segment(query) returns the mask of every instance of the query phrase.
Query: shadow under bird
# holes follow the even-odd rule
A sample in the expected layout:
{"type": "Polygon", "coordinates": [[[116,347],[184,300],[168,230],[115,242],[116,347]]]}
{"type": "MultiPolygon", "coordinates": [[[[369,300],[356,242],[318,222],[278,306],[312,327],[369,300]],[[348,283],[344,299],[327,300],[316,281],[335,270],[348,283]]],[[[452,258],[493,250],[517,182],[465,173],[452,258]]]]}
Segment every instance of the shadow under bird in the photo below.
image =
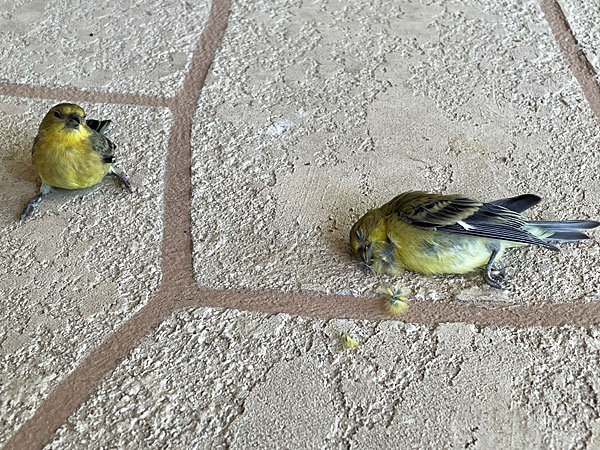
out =
{"type": "Polygon", "coordinates": [[[581,231],[597,227],[600,222],[591,220],[543,221],[527,221],[520,213],[540,202],[541,198],[531,193],[484,203],[459,195],[440,195],[421,192],[405,192],[379,208],[368,211],[351,229],[350,240],[352,251],[377,273],[398,276],[405,270],[428,274],[458,274],[467,273],[484,266],[484,279],[491,287],[506,290],[506,269],[497,272],[493,271],[493,265],[507,248],[533,245],[559,251],[553,243],[579,241],[589,237],[581,231]]]}
{"type": "Polygon", "coordinates": [[[83,189],[97,184],[108,174],[116,177],[121,187],[131,193],[131,184],[126,174],[115,169],[114,165],[116,158],[114,153],[116,146],[104,135],[111,120],[86,120],[84,110],[76,104],[62,103],[51,108],[42,121],[32,147],[32,160],[42,180],[40,193],[28,202],[20,216],[20,224],[31,216],[44,197],[54,188],[71,189],[83,189]]]}

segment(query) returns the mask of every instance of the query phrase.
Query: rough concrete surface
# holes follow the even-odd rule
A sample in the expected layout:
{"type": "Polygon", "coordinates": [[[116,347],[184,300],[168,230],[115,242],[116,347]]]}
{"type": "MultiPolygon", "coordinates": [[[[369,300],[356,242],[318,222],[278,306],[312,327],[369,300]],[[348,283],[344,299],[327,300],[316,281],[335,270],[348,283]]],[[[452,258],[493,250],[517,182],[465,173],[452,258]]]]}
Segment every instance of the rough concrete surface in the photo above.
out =
{"type": "Polygon", "coordinates": [[[559,0],[558,2],[566,17],[568,22],[572,29],[573,33],[586,57],[591,64],[596,74],[597,79],[600,72],[600,53],[599,49],[600,43],[600,28],[597,23],[600,23],[600,4],[596,1],[589,2],[581,0],[559,0]]]}
{"type": "Polygon", "coordinates": [[[19,227],[17,219],[25,203],[39,191],[40,181],[31,159],[31,147],[40,119],[55,102],[0,97],[0,133],[3,151],[0,173],[0,219],[4,232],[0,237],[0,264],[2,268],[0,326],[0,446],[30,414],[59,382],[114,330],[145,304],[160,282],[161,276],[160,248],[162,227],[161,215],[166,141],[171,123],[169,110],[105,105],[82,104],[89,117],[114,119],[109,135],[117,144],[118,165],[129,172],[134,191],[131,196],[121,191],[113,178],[108,178],[95,187],[79,192],[62,191],[49,194],[29,221],[19,227]]]}
{"type": "MultiPolygon", "coordinates": [[[[551,219],[600,218],[598,102],[588,92],[595,82],[569,33],[593,36],[592,26],[567,10],[568,24],[542,11],[536,1],[323,1],[217,0],[199,2],[91,3],[69,9],[55,1],[0,3],[0,84],[1,200],[0,284],[0,445],[9,448],[421,448],[600,449],[599,326],[577,327],[561,317],[578,318],[599,306],[600,235],[556,254],[538,248],[511,251],[504,260],[513,278],[509,292],[498,292],[484,285],[480,273],[450,277],[427,277],[410,273],[396,279],[372,275],[348,255],[348,228],[365,212],[407,189],[466,194],[486,201],[531,191],[545,198],[527,217],[551,219]],[[129,172],[136,193],[127,196],[110,179],[82,192],[54,192],[23,227],[15,223],[22,207],[37,191],[40,183],[30,161],[31,143],[43,114],[58,101],[78,101],[92,117],[115,119],[110,136],[117,143],[120,166],[129,172]],[[375,305],[376,289],[398,282],[412,289],[413,302],[405,324],[372,309],[363,318],[355,305],[375,305]],[[356,351],[342,350],[338,336],[344,330],[361,345],[356,351]],[[524,327],[538,310],[547,324],[570,323],[566,326],[524,327]]],[[[584,323],[599,324],[596,314],[584,323]]]]}
{"type": "MultiPolygon", "coordinates": [[[[380,1],[369,4],[357,2],[251,2],[234,2],[227,32],[198,106],[193,139],[193,204],[195,268],[199,283],[212,287],[324,291],[368,295],[389,278],[376,276],[348,258],[348,229],[364,212],[409,189],[465,194],[485,201],[530,192],[543,196],[544,202],[526,215],[534,219],[600,218],[599,159],[598,155],[599,126],[566,64],[537,3],[531,1],[505,5],[496,2],[428,3],[380,1]]],[[[588,270],[600,264],[600,247],[593,242],[565,246],[559,254],[537,248],[512,251],[505,260],[514,279],[507,294],[484,286],[480,274],[446,278],[426,277],[410,273],[398,279],[423,300],[503,303],[594,301],[600,297],[598,273],[588,270]]]]}
{"type": "Polygon", "coordinates": [[[528,449],[594,448],[600,441],[597,367],[599,363],[600,337],[598,331],[573,328],[483,328],[462,324],[442,324],[431,327],[400,323],[338,320],[313,320],[281,314],[276,316],[203,308],[176,313],[145,339],[61,428],[48,449],[91,448],[418,448],[528,449]],[[361,345],[354,351],[341,349],[338,337],[340,331],[346,331],[361,345]]]}
{"type": "Polygon", "coordinates": [[[55,87],[78,87],[88,89],[173,96],[181,87],[194,47],[202,32],[210,7],[208,0],[189,2],[169,2],[167,7],[160,1],[113,1],[105,0],[68,5],[57,0],[1,0],[0,5],[0,39],[11,44],[0,46],[0,54],[3,64],[0,80],[55,87]]]}

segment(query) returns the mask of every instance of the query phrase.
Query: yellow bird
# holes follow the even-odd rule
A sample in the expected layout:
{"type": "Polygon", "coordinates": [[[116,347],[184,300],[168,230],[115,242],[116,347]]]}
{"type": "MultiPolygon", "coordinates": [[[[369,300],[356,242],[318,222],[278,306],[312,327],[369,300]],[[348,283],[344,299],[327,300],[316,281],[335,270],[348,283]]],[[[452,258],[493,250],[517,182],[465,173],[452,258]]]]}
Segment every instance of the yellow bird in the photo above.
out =
{"type": "Polygon", "coordinates": [[[493,274],[493,265],[506,248],[528,245],[537,245],[553,250],[559,250],[552,242],[578,241],[589,237],[579,230],[596,228],[600,222],[588,220],[550,221],[527,221],[520,213],[538,203],[542,198],[529,194],[484,203],[458,195],[440,195],[421,192],[407,192],[399,195],[381,207],[367,212],[351,229],[350,242],[353,252],[376,272],[396,276],[400,275],[405,269],[425,274],[460,274],[470,272],[485,265],[484,278],[490,286],[506,290],[505,269],[493,274]]]}
{"type": "Polygon", "coordinates": [[[111,121],[85,120],[85,114],[82,108],[74,104],[62,103],[51,108],[42,121],[33,145],[32,160],[38,171],[42,181],[40,193],[28,202],[20,216],[20,224],[32,215],[35,209],[52,188],[73,189],[83,189],[97,184],[108,174],[116,177],[121,187],[132,193],[131,185],[126,174],[115,170],[113,164],[116,159],[114,153],[116,147],[104,134],[111,121]]]}

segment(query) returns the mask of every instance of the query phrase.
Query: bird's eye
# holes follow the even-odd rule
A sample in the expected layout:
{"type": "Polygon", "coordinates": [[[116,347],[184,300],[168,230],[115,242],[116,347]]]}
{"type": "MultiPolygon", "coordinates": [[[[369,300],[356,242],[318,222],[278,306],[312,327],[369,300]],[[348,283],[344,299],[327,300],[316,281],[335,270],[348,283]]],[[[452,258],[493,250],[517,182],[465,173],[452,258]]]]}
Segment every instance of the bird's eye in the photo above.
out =
{"type": "Polygon", "coordinates": [[[58,112],[59,111],[54,111],[53,115],[57,118],[60,118],[58,119],[62,118],[62,113],[58,112]]]}

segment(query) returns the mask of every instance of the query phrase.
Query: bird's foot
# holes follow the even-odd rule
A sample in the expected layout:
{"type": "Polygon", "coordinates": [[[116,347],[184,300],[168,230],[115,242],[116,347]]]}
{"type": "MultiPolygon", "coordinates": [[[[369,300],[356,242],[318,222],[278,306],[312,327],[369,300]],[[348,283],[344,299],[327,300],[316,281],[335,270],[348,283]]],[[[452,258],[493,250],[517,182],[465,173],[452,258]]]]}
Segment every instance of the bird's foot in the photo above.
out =
{"type": "Polygon", "coordinates": [[[42,200],[44,195],[42,192],[29,201],[24,208],[20,216],[19,224],[21,225],[28,218],[32,216],[35,210],[42,200]]]}
{"type": "Polygon", "coordinates": [[[507,272],[507,267],[496,271],[486,270],[484,272],[484,279],[487,284],[497,289],[504,290],[508,289],[508,282],[510,278],[507,272]]]}
{"type": "Polygon", "coordinates": [[[113,171],[111,174],[116,177],[121,188],[126,190],[130,193],[133,193],[130,181],[126,173],[124,172],[116,173],[118,172],[113,171]]]}

